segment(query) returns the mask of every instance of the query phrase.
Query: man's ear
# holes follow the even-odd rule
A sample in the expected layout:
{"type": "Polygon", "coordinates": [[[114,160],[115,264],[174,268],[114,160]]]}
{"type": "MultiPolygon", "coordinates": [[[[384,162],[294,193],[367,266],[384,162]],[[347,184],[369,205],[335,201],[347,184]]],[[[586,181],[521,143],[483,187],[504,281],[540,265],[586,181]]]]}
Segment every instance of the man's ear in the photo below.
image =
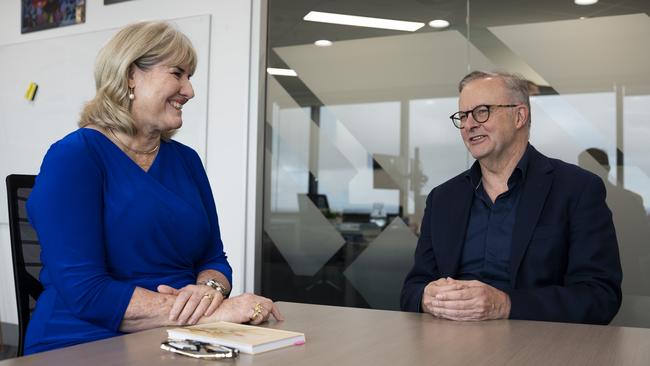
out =
{"type": "Polygon", "coordinates": [[[519,128],[523,127],[526,125],[528,118],[530,112],[528,107],[524,105],[521,105],[516,108],[516,127],[519,128]]]}

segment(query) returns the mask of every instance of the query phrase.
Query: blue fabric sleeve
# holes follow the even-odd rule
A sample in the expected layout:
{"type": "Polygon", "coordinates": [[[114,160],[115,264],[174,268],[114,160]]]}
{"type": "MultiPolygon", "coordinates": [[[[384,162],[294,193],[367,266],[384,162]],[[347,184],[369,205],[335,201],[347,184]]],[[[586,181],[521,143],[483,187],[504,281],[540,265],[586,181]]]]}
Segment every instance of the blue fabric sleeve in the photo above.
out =
{"type": "Polygon", "coordinates": [[[134,291],[135,285],[116,281],[109,275],[106,266],[103,236],[103,173],[92,156],[80,134],[77,140],[60,142],[52,146],[45,157],[33,191],[27,205],[29,217],[38,234],[42,249],[41,258],[44,265],[44,273],[40,277],[53,285],[61,299],[74,315],[80,319],[117,332],[134,291]]]}
{"type": "Polygon", "coordinates": [[[232,269],[227,260],[227,257],[224,251],[224,246],[221,237],[216,207],[209,181],[198,154],[192,149],[186,148],[186,154],[189,165],[190,164],[194,178],[198,185],[202,201],[210,222],[210,242],[215,245],[210,245],[202,261],[196,265],[197,275],[202,271],[210,269],[216,270],[224,275],[232,286],[232,269]]]}

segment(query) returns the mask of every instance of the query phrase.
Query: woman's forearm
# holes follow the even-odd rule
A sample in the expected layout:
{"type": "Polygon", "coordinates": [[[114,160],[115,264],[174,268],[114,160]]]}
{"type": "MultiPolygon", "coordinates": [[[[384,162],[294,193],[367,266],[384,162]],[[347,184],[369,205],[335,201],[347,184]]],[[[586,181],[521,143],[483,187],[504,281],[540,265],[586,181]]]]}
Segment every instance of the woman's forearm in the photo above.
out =
{"type": "MultiPolygon", "coordinates": [[[[174,304],[177,299],[178,292],[175,294],[150,291],[136,286],[120,326],[120,331],[129,333],[158,327],[183,325],[187,324],[178,320],[170,320],[170,313],[174,304]]],[[[213,270],[203,270],[197,277],[197,284],[211,279],[215,279],[221,283],[230,291],[231,286],[226,277],[220,272],[213,270]]]]}
{"type": "Polygon", "coordinates": [[[169,316],[171,308],[177,296],[150,291],[140,287],[136,287],[125,313],[124,317],[120,326],[120,331],[129,333],[144,330],[165,326],[180,325],[178,321],[170,321],[169,316]]]}

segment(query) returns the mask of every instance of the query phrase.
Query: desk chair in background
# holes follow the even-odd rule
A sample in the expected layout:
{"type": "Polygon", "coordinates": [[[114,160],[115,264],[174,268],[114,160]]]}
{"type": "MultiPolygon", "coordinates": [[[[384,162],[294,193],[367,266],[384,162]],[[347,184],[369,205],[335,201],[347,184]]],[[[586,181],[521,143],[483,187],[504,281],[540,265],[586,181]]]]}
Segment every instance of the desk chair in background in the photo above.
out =
{"type": "Polygon", "coordinates": [[[6,177],[9,218],[9,224],[16,295],[18,315],[18,356],[22,356],[24,349],[24,339],[28,323],[36,302],[43,289],[42,285],[38,280],[42,265],[40,259],[40,245],[35,231],[28,221],[25,204],[34,184],[35,175],[21,175],[13,174],[6,177]]]}
{"type": "Polygon", "coordinates": [[[307,193],[306,195],[313,203],[323,214],[326,218],[329,218],[330,214],[330,208],[327,197],[325,194],[312,193],[307,193]]]}

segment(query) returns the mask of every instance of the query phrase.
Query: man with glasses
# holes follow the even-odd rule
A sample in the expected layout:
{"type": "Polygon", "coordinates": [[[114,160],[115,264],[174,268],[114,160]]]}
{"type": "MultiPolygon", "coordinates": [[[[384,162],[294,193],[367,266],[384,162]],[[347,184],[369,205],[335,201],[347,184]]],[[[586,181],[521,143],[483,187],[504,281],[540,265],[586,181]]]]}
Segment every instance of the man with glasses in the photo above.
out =
{"type": "Polygon", "coordinates": [[[605,188],[602,180],[595,175],[574,165],[544,156],[528,143],[531,123],[528,82],[516,75],[475,71],[467,75],[459,84],[459,110],[450,117],[475,161],[471,168],[432,190],[427,199],[420,237],[416,248],[414,265],[405,280],[401,297],[402,310],[429,313],[437,317],[456,320],[519,319],[606,324],[616,315],[621,303],[621,284],[622,276],[617,241],[610,211],[605,202],[605,188]]]}

